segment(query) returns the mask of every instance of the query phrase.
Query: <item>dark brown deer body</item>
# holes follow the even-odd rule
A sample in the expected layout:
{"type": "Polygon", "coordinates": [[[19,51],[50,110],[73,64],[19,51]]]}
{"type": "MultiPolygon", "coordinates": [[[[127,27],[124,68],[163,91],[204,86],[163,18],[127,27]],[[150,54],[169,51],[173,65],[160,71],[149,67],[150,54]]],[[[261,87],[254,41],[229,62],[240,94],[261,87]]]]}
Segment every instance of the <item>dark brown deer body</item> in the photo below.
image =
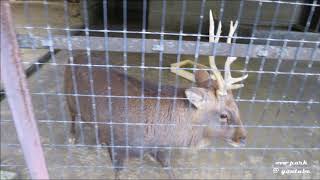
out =
{"type": "MultiPolygon", "coordinates": [[[[133,98],[141,96],[141,82],[134,78],[127,76],[127,88],[128,92],[127,107],[125,106],[124,89],[125,75],[118,70],[110,69],[109,78],[105,67],[91,67],[93,83],[93,92],[91,92],[89,75],[90,71],[88,66],[81,66],[73,65],[75,81],[77,85],[76,90],[73,86],[72,71],[72,66],[66,66],[65,77],[65,90],[67,94],[75,94],[75,89],[80,96],[76,97],[68,95],[67,100],[73,122],[77,113],[76,98],[78,99],[82,121],[97,121],[100,143],[119,147],[113,149],[109,148],[109,152],[115,166],[123,166],[123,161],[126,157],[126,149],[118,146],[141,146],[148,147],[155,146],[159,147],[164,146],[173,146],[177,147],[186,146],[197,146],[203,139],[219,136],[229,141],[240,144],[245,137],[245,132],[241,125],[238,109],[230,93],[224,101],[219,103],[215,96],[216,86],[216,82],[211,80],[207,80],[208,73],[204,72],[196,73],[197,83],[200,88],[177,89],[177,99],[175,105],[173,99],[160,99],[158,105],[156,100],[158,88],[157,83],[153,84],[145,82],[144,96],[153,98],[144,98],[144,104],[143,111],[141,111],[141,98],[133,98]],[[108,85],[111,85],[111,95],[112,109],[109,109],[108,103],[108,85]],[[92,95],[94,95],[96,109],[94,113],[92,103],[92,95]],[[240,125],[240,127],[229,127],[229,125],[240,125]],[[111,131],[110,126],[110,122],[114,123],[111,131]],[[194,126],[199,124],[208,126],[194,126]],[[223,122],[224,119],[229,122],[223,122]],[[126,123],[128,123],[126,132],[126,123]]],[[[174,97],[175,86],[161,86],[161,97],[174,97]]],[[[168,166],[166,152],[160,150],[155,157],[163,166],[168,166]]],[[[86,55],[82,54],[75,57],[75,64],[88,64],[86,55]]],[[[102,56],[92,54],[92,64],[103,64],[104,56],[102,56]]],[[[140,148],[129,148],[129,157],[136,156],[140,153],[140,148]]],[[[151,149],[143,149],[144,153],[156,153],[151,149]]],[[[72,133],[74,133],[74,123],[72,126],[72,133]]],[[[172,171],[168,175],[173,176],[172,171]]]]}
{"type": "MultiPolygon", "coordinates": [[[[228,57],[226,61],[224,79],[216,66],[214,56],[209,56],[209,60],[212,71],[211,75],[206,71],[202,70],[195,73],[194,77],[197,87],[183,88],[178,88],[175,95],[175,87],[169,86],[162,86],[159,99],[157,99],[158,93],[158,84],[154,83],[144,82],[144,89],[142,89],[141,82],[134,78],[127,76],[119,70],[111,67],[109,75],[104,63],[104,55],[92,55],[91,57],[91,63],[95,65],[103,65],[90,67],[77,65],[73,66],[74,80],[71,66],[66,66],[65,77],[65,90],[67,94],[80,94],[78,100],[73,96],[68,96],[67,100],[73,121],[75,121],[75,115],[80,113],[82,121],[96,121],[100,124],[97,125],[100,142],[108,145],[109,154],[116,169],[116,178],[123,164],[125,158],[140,155],[141,146],[144,153],[150,153],[161,165],[165,167],[169,165],[168,156],[167,152],[159,150],[156,152],[147,147],[170,147],[193,146],[197,147],[203,144],[208,139],[219,137],[225,140],[230,144],[234,146],[243,145],[246,137],[246,133],[242,126],[238,108],[232,95],[231,90],[243,87],[243,84],[234,84],[245,79],[247,75],[237,78],[231,78],[230,64],[235,61],[237,57],[228,57]],[[143,99],[144,103],[143,109],[141,109],[142,98],[141,97],[142,92],[146,98],[143,99]],[[176,102],[172,99],[167,99],[165,97],[177,97],[176,102]],[[111,102],[108,96],[112,95],[111,102]],[[80,109],[77,111],[78,105],[80,109]]],[[[214,21],[210,10],[210,33],[209,42],[218,42],[221,31],[221,23],[218,27],[217,34],[214,38],[214,21]]],[[[80,55],[74,58],[75,64],[88,64],[87,58],[85,54],[80,55]]],[[[231,21],[227,43],[231,43],[231,38],[237,26],[237,21],[234,25],[231,21]]],[[[70,128],[73,135],[75,131],[74,122],[70,128]]],[[[172,171],[167,171],[169,176],[173,178],[174,176],[172,171]]]]}

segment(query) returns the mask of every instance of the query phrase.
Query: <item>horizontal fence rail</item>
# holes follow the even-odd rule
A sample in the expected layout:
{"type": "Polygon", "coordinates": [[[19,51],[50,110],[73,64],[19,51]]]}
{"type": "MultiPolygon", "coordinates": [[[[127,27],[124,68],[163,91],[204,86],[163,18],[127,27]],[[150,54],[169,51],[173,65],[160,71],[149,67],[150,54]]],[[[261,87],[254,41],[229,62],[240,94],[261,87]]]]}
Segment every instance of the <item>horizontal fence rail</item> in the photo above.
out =
{"type": "MultiPolygon", "coordinates": [[[[272,59],[276,59],[280,58],[290,60],[310,60],[314,52],[316,57],[320,57],[320,51],[319,46],[320,42],[315,41],[314,44],[315,48],[295,47],[272,46],[249,44],[231,44],[223,43],[211,44],[207,42],[199,42],[198,45],[196,41],[181,41],[181,47],[179,48],[179,41],[173,40],[162,40],[161,45],[160,44],[161,40],[155,39],[144,39],[144,40],[136,38],[125,38],[127,43],[127,47],[123,46],[124,38],[108,37],[108,44],[112,44],[107,51],[122,52],[129,52],[140,53],[142,52],[141,48],[143,43],[145,43],[145,49],[144,53],[157,53],[162,52],[168,54],[178,54],[178,48],[180,54],[192,55],[196,54],[197,46],[199,47],[198,55],[213,55],[213,49],[216,45],[216,50],[214,55],[219,56],[230,56],[243,57],[260,58],[262,57],[272,59]],[[251,51],[248,51],[249,47],[251,51]]],[[[61,36],[57,35],[51,38],[51,42],[47,37],[41,36],[20,35],[18,37],[18,43],[21,48],[42,48],[51,47],[55,49],[68,49],[68,41],[71,41],[73,50],[87,50],[89,47],[91,51],[105,51],[105,37],[98,37],[74,36],[70,39],[66,36],[61,36]],[[87,38],[88,38],[91,46],[87,47],[87,38]]],[[[314,61],[320,61],[320,58],[315,58],[314,61]]]]}

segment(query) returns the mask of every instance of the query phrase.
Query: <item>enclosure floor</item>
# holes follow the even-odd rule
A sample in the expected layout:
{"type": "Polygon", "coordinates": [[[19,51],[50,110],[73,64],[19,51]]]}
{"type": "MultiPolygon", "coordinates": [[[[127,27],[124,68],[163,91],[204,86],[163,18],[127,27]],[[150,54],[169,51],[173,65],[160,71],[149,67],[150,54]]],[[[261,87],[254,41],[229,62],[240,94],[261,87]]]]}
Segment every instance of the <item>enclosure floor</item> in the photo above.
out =
{"type": "MultiPolygon", "coordinates": [[[[206,149],[195,151],[190,149],[184,150],[173,150],[171,164],[178,178],[302,178],[319,178],[319,159],[320,155],[319,151],[311,148],[319,148],[320,136],[319,129],[311,128],[286,128],[280,126],[300,126],[319,127],[319,104],[309,105],[305,104],[287,104],[273,103],[268,104],[264,103],[238,102],[244,125],[279,126],[274,128],[247,127],[248,134],[247,147],[240,149],[232,148],[220,140],[214,139],[210,150],[206,149]],[[304,161],[308,163],[304,168],[310,170],[311,174],[297,175],[283,175],[273,173],[273,167],[277,161],[304,161]]],[[[94,130],[90,125],[85,127],[85,144],[71,145],[67,142],[69,125],[66,121],[70,120],[64,96],[52,95],[44,96],[33,94],[32,99],[40,133],[51,178],[109,178],[113,177],[110,160],[106,149],[95,145],[94,130]]],[[[1,104],[1,168],[16,171],[22,177],[29,177],[18,142],[6,98],[1,104]]],[[[28,79],[28,83],[31,93],[37,93],[42,92],[55,94],[63,91],[56,88],[63,88],[64,65],[54,66],[46,63],[40,70],[28,79]]],[[[167,178],[166,173],[159,165],[145,156],[143,161],[139,159],[131,159],[125,164],[128,168],[121,173],[121,177],[128,178],[167,178]]],[[[257,83],[257,73],[249,73],[249,78],[245,82],[245,86],[240,93],[240,99],[251,99],[256,91],[256,99],[266,99],[272,75],[263,74],[258,89],[254,89],[257,83]]],[[[316,77],[310,75],[306,82],[304,92],[298,101],[307,100],[316,92],[315,101],[319,101],[317,90],[316,77]]],[[[288,74],[277,77],[274,89],[270,99],[280,100],[288,78],[288,74]]],[[[301,85],[303,76],[292,76],[292,81],[285,100],[296,100],[297,93],[301,85]]],[[[163,70],[161,80],[163,84],[175,84],[175,75],[167,70],[163,70]]],[[[154,82],[159,82],[158,69],[146,69],[145,78],[154,82]]],[[[146,66],[159,66],[159,55],[155,54],[146,55],[146,66]]],[[[141,63],[141,54],[128,54],[128,65],[137,65],[141,63]]],[[[66,64],[69,52],[61,51],[56,56],[57,64],[66,64]]],[[[119,53],[110,53],[111,64],[122,64],[123,55],[119,53]]],[[[163,59],[163,66],[167,66],[177,60],[175,55],[165,55],[163,59]]],[[[252,59],[249,63],[248,70],[259,70],[260,60],[252,59]]],[[[141,73],[139,68],[129,68],[129,74],[139,79],[141,73]]],[[[272,71],[276,61],[267,60],[263,70],[272,71]]],[[[284,72],[289,72],[292,61],[284,61],[280,69],[284,72]]],[[[233,65],[233,69],[241,69],[244,65],[244,60],[240,59],[233,65]]],[[[299,63],[295,71],[303,71],[307,63],[299,63]]],[[[320,72],[319,63],[314,65],[310,72],[320,72]]],[[[188,86],[192,84],[180,78],[180,86],[188,86]]],[[[207,57],[200,57],[199,62],[206,64],[207,57]]],[[[223,64],[222,58],[218,58],[218,67],[223,64]]],[[[191,57],[183,56],[182,59],[194,59],[191,57]]],[[[238,91],[233,93],[237,97],[238,91]]]]}

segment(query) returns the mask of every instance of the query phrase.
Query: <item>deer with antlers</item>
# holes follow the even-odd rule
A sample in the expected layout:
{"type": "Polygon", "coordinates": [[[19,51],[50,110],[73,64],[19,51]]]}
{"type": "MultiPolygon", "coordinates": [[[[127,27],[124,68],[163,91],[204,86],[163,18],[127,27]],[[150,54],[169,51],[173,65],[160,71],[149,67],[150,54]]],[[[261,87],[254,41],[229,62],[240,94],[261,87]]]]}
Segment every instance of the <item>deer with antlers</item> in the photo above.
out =
{"type": "MultiPolygon", "coordinates": [[[[231,90],[243,87],[243,85],[234,83],[244,80],[247,76],[236,78],[231,78],[230,67],[231,63],[235,61],[236,57],[228,57],[226,61],[224,79],[216,66],[214,56],[209,56],[210,64],[212,69],[210,73],[204,70],[197,70],[192,79],[196,82],[197,87],[183,88],[178,88],[177,97],[175,103],[172,99],[166,98],[156,98],[158,91],[158,85],[145,81],[143,90],[140,81],[123,73],[119,70],[111,69],[109,75],[104,67],[92,67],[93,88],[95,97],[95,108],[93,108],[91,96],[68,96],[67,101],[72,121],[71,132],[72,135],[71,142],[75,141],[75,125],[76,115],[80,114],[81,121],[97,121],[96,127],[99,135],[100,143],[107,145],[110,157],[114,166],[115,173],[115,177],[119,179],[119,173],[122,168],[126,158],[133,157],[141,155],[141,148],[137,147],[143,147],[143,153],[151,155],[155,159],[164,167],[170,167],[170,161],[168,149],[160,147],[182,147],[189,146],[197,148],[207,145],[214,139],[220,138],[234,146],[241,146],[245,144],[246,132],[243,127],[238,108],[232,94],[231,90]],[[144,103],[143,110],[141,110],[141,99],[137,98],[129,98],[126,103],[124,96],[133,97],[139,97],[143,91],[145,97],[156,97],[144,99],[144,103]],[[112,97],[112,109],[108,105],[110,99],[104,96],[110,95],[107,90],[110,90],[112,97]],[[130,91],[126,94],[122,91],[126,88],[130,91]],[[125,77],[127,80],[127,87],[124,86],[125,77]],[[112,83],[111,90],[107,85],[112,83]]],[[[65,73],[65,90],[67,94],[75,94],[76,90],[78,94],[87,94],[92,95],[90,90],[89,67],[85,66],[74,66],[73,71],[71,66],[67,66],[65,73]],[[75,74],[74,80],[77,86],[73,87],[72,70],[75,74]]],[[[215,39],[214,36],[214,27],[212,15],[210,10],[210,42],[218,42],[221,31],[221,22],[219,25],[215,39]]],[[[173,97],[175,94],[175,87],[171,86],[161,86],[161,97],[173,97]]],[[[85,54],[80,54],[75,57],[75,64],[88,64],[85,54]]],[[[101,60],[105,56],[92,55],[92,64],[101,64],[101,60]]],[[[229,37],[233,36],[237,24],[231,23],[229,37]]],[[[171,168],[165,168],[170,178],[174,178],[174,173],[171,168]]]]}

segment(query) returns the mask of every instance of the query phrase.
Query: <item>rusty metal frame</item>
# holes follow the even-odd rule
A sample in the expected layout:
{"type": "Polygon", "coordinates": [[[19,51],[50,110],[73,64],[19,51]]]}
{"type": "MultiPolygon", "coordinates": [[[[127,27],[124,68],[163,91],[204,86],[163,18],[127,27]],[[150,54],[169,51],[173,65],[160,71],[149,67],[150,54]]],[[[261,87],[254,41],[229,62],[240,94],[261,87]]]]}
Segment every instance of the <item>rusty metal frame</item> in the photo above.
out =
{"type": "MultiPolygon", "coordinates": [[[[212,50],[215,45],[216,47],[216,56],[230,56],[243,57],[260,58],[262,57],[272,59],[276,59],[280,58],[288,60],[309,60],[314,52],[314,48],[300,47],[293,47],[271,46],[251,44],[251,52],[247,52],[250,44],[242,44],[236,43],[232,44],[222,43],[217,43],[199,42],[199,55],[212,55],[212,50]],[[233,49],[232,55],[231,53],[231,49],[233,49]],[[300,52],[296,55],[296,51],[300,52]]],[[[35,48],[43,48],[52,47],[55,49],[68,49],[68,40],[67,36],[54,36],[50,42],[47,37],[41,36],[18,35],[18,43],[21,48],[31,48],[32,45],[35,48]],[[35,42],[33,44],[29,42],[35,42]]],[[[157,53],[162,52],[168,54],[176,54],[178,50],[179,41],[173,40],[164,40],[160,47],[160,40],[156,39],[145,39],[146,48],[145,49],[145,53],[157,53]]],[[[127,38],[127,47],[125,50],[123,38],[109,37],[108,40],[108,44],[113,44],[107,50],[117,52],[130,52],[141,53],[142,39],[134,38],[127,38]]],[[[102,37],[96,37],[90,36],[88,38],[91,45],[90,49],[93,51],[105,51],[104,43],[106,38],[102,37]]],[[[181,54],[193,55],[196,53],[197,45],[196,41],[181,41],[182,45],[180,51],[181,54]]],[[[71,39],[72,45],[74,50],[85,50],[87,49],[85,36],[73,36],[71,39]]],[[[316,57],[320,56],[320,49],[315,49],[316,57]]],[[[309,41],[305,43],[317,44],[317,41],[309,41]]],[[[315,61],[320,61],[318,57],[315,61]]]]}
{"type": "Polygon", "coordinates": [[[20,55],[12,20],[10,5],[8,1],[6,0],[1,1],[1,68],[1,76],[6,92],[8,98],[9,106],[10,107],[19,140],[23,151],[24,157],[32,179],[48,179],[48,173],[42,148],[38,129],[33,111],[31,99],[28,87],[27,85],[25,73],[22,67],[20,55]]]}

